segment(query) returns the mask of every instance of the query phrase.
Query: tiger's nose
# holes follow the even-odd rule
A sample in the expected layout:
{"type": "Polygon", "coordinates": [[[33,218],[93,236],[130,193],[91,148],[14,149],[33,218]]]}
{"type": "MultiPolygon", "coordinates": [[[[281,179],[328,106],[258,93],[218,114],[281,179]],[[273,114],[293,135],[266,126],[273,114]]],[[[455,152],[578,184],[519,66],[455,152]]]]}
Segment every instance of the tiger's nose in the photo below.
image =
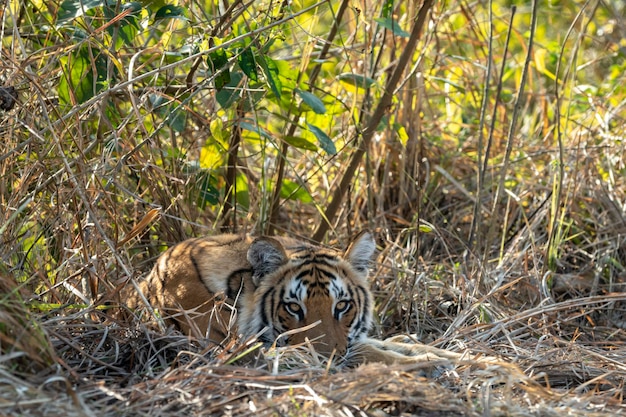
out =
{"type": "Polygon", "coordinates": [[[342,356],[347,352],[347,340],[346,335],[332,328],[323,328],[319,325],[307,330],[309,331],[294,334],[290,340],[290,344],[298,344],[303,343],[307,340],[311,342],[315,350],[319,353],[329,358],[332,354],[342,356]]]}
{"type": "Polygon", "coordinates": [[[320,329],[318,334],[317,341],[314,345],[315,349],[320,353],[328,357],[334,354],[335,355],[343,356],[347,350],[347,336],[340,331],[331,327],[330,329],[320,329]]]}
{"type": "Polygon", "coordinates": [[[319,342],[314,345],[317,351],[325,356],[329,357],[334,354],[335,356],[337,355],[342,356],[346,353],[346,349],[345,344],[339,343],[336,341],[330,341],[323,338],[319,342]]]}

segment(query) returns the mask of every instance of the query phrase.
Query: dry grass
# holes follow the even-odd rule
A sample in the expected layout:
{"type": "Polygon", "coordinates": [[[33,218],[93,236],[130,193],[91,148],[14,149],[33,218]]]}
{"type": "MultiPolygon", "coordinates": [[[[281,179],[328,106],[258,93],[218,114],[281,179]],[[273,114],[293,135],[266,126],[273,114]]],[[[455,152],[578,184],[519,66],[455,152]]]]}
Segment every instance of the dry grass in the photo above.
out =
{"type": "Polygon", "coordinates": [[[26,377],[2,368],[2,411],[11,415],[152,415],[156,416],[185,415],[388,415],[458,416],[489,415],[570,415],[591,416],[619,413],[622,408],[623,383],[626,370],[621,360],[626,352],[622,345],[609,350],[578,343],[562,343],[544,338],[542,345],[516,340],[514,353],[506,354],[507,348],[496,347],[506,361],[500,364],[488,364],[466,361],[451,368],[442,366],[438,375],[427,378],[420,375],[423,365],[403,366],[366,365],[353,370],[327,371],[308,350],[287,348],[259,363],[246,366],[226,365],[219,349],[203,349],[180,336],[104,329],[68,334],[72,326],[64,325],[57,330],[61,356],[58,362],[65,370],[50,370],[26,377]],[[522,372],[512,361],[524,367],[522,372]]]}
{"type": "MultiPolygon", "coordinates": [[[[411,315],[381,308],[387,322],[395,321],[398,328],[415,323],[423,339],[434,339],[438,346],[457,351],[470,350],[475,353],[498,356],[500,363],[484,363],[469,359],[455,364],[441,364],[431,371],[431,364],[404,366],[366,365],[353,369],[334,369],[306,347],[290,347],[262,353],[234,341],[226,346],[208,346],[201,341],[192,341],[172,330],[165,334],[153,331],[136,322],[113,323],[106,311],[89,309],[62,316],[51,314],[39,317],[38,325],[46,337],[7,346],[4,341],[0,367],[0,412],[10,415],[71,415],[84,416],[149,415],[153,416],[190,415],[384,415],[463,416],[486,415],[544,416],[549,415],[597,416],[623,412],[626,346],[620,330],[610,322],[615,304],[624,299],[622,293],[580,297],[520,309],[510,305],[514,292],[509,287],[484,298],[482,307],[448,304],[459,297],[458,288],[449,288],[422,276],[427,293],[416,292],[425,300],[408,303],[398,294],[392,309],[410,310],[412,304],[423,305],[411,315]],[[490,314],[491,323],[477,323],[480,314],[490,314]],[[18,361],[15,353],[27,354],[28,362],[18,361]],[[50,360],[41,352],[55,352],[50,360]]],[[[399,280],[387,285],[385,292],[398,291],[399,280]]],[[[385,324],[381,317],[381,327],[391,334],[401,331],[385,324]]]]}
{"type": "MultiPolygon", "coordinates": [[[[537,31],[532,32],[532,6],[514,10],[497,1],[490,16],[486,1],[430,5],[425,26],[412,25],[420,4],[394,1],[394,18],[407,33],[422,35],[405,68],[396,69],[409,38],[384,30],[370,18],[382,15],[381,2],[363,2],[330,11],[325,4],[300,16],[301,5],[232,2],[234,7],[224,14],[211,2],[185,1],[185,19],[157,19],[147,5],[130,40],[115,42],[129,10],[92,9],[93,15],[61,20],[61,2],[28,1],[0,5],[2,50],[0,59],[0,415],[120,416],[239,415],[597,416],[626,414],[626,209],[624,9],[622,2],[566,0],[539,6],[537,31]],[[145,273],[165,246],[185,238],[227,230],[282,233],[304,238],[325,232],[325,243],[341,247],[356,229],[374,229],[380,251],[371,272],[377,307],[375,337],[414,333],[419,341],[458,352],[468,351],[500,358],[500,364],[468,360],[427,370],[425,365],[387,367],[374,363],[354,369],[335,369],[304,345],[267,352],[233,339],[221,347],[186,338],[171,329],[158,333],[132,318],[116,315],[120,289],[145,273]],[[207,67],[208,38],[226,41],[255,27],[261,29],[249,45],[282,63],[284,94],[280,102],[268,84],[245,79],[241,99],[225,109],[216,101],[215,74],[207,67]],[[105,88],[81,100],[79,84],[62,91],[69,60],[81,56],[94,72],[105,61],[105,88]],[[323,99],[329,113],[321,116],[303,108],[292,83],[299,73],[307,75],[297,85],[323,99]],[[305,124],[315,124],[331,137],[339,152],[334,156],[323,150],[305,124]],[[366,94],[337,77],[352,72],[377,81],[366,94]],[[383,101],[384,86],[395,86],[390,102],[383,101]],[[190,45],[200,51],[194,56],[176,53],[190,45]],[[182,125],[169,118],[182,109],[186,119],[182,125]],[[288,145],[294,138],[308,141],[308,148],[288,145]],[[333,199],[340,203],[332,213],[328,208],[333,199]],[[342,21],[333,35],[332,22],[342,21]]],[[[235,60],[241,44],[223,47],[235,60]]]]}

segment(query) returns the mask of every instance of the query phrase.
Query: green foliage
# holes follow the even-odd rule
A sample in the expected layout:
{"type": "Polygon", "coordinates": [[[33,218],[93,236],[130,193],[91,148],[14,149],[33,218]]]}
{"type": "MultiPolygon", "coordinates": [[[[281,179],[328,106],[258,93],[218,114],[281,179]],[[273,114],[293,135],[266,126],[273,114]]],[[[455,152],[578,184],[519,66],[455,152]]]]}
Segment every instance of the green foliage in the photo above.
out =
{"type": "Polygon", "coordinates": [[[313,94],[309,92],[299,89],[295,89],[295,92],[309,108],[318,114],[326,114],[326,108],[322,100],[321,100],[313,94]]]}
{"type": "Polygon", "coordinates": [[[95,96],[107,86],[107,61],[100,50],[91,48],[85,46],[60,59],[61,64],[63,71],[63,76],[60,81],[58,88],[59,97],[62,103],[68,105],[84,103],[95,96]]]}
{"type": "Polygon", "coordinates": [[[155,21],[162,19],[167,19],[171,18],[176,19],[187,20],[186,16],[186,12],[185,8],[171,4],[166,4],[157,10],[154,16],[155,21]]]}
{"type": "Polygon", "coordinates": [[[358,74],[352,73],[344,73],[337,76],[338,80],[352,86],[364,89],[368,89],[375,85],[376,81],[369,77],[358,74]]]}
{"type": "Polygon", "coordinates": [[[61,3],[57,17],[57,24],[62,24],[68,21],[81,17],[96,8],[101,8],[109,4],[115,4],[115,2],[109,2],[101,0],[66,0],[61,3]]]}
{"type": "MultiPolygon", "coordinates": [[[[626,199],[626,44],[623,38],[624,2],[538,1],[536,32],[531,31],[532,3],[521,1],[432,2],[427,14],[420,14],[421,2],[391,0],[350,2],[344,11],[340,2],[248,2],[149,0],[10,0],[2,2],[0,112],[0,331],[7,381],[14,381],[10,368],[42,377],[25,383],[15,407],[27,408],[32,394],[51,392],[61,379],[82,385],[105,382],[122,369],[128,376],[118,387],[132,388],[130,357],[150,358],[139,374],[150,378],[159,356],[129,352],[139,345],[152,349],[112,315],[122,289],[147,272],[160,252],[182,239],[225,231],[285,234],[342,246],[361,228],[376,231],[379,253],[372,282],[378,313],[378,336],[408,331],[447,347],[474,333],[489,347],[505,346],[541,354],[546,340],[590,340],[596,358],[600,340],[611,350],[621,334],[613,326],[622,306],[626,260],[624,245],[624,203],[626,199]],[[72,363],[90,371],[64,378],[72,363]],[[543,335],[539,344],[523,346],[537,334],[543,335]],[[576,285],[568,294],[563,292],[572,276],[576,285]]],[[[611,370],[594,370],[578,389],[565,380],[566,390],[602,392],[613,399],[623,397],[623,379],[611,370]],[[595,389],[593,376],[607,375],[601,382],[608,389],[595,389]]],[[[111,402],[104,393],[79,397],[81,408],[100,411],[111,402]]],[[[159,351],[168,356],[178,343],[159,351]]]]}
{"type": "Polygon", "coordinates": [[[409,33],[401,29],[397,22],[393,20],[394,19],[390,16],[383,18],[375,18],[374,20],[381,26],[386,29],[390,31],[396,36],[407,38],[411,35],[409,33]]]}
{"type": "Polygon", "coordinates": [[[306,123],[309,129],[315,136],[318,140],[321,146],[327,153],[334,156],[337,152],[336,148],[330,137],[321,129],[319,127],[306,123]]]}
{"type": "Polygon", "coordinates": [[[606,201],[623,201],[623,153],[626,56],[618,28],[619,5],[598,4],[595,9],[577,0],[542,3],[527,67],[531,11],[523,2],[484,2],[432,6],[419,41],[392,92],[386,88],[415,25],[418,10],[415,3],[389,0],[364,3],[341,14],[337,4],[250,2],[224,13],[215,2],[72,0],[11,2],[6,4],[3,46],[4,80],[19,87],[19,107],[3,113],[2,169],[0,234],[10,249],[3,262],[46,277],[50,283],[73,277],[72,287],[86,291],[88,280],[117,273],[121,261],[97,262],[122,250],[115,245],[135,227],[146,212],[160,207],[162,218],[147,225],[129,253],[152,257],[156,240],[172,242],[187,236],[238,227],[257,232],[295,228],[303,236],[328,220],[335,235],[370,226],[393,234],[405,229],[425,240],[420,255],[433,255],[428,250],[453,257],[458,252],[421,221],[449,228],[460,248],[501,260],[516,233],[532,235],[548,269],[557,270],[567,257],[569,245],[583,246],[593,253],[602,233],[596,223],[610,220],[586,221],[576,216],[583,212],[590,218],[592,203],[581,207],[579,200],[596,199],[596,191],[585,191],[580,184],[603,184],[611,195],[606,201]],[[550,232],[550,242],[526,229],[539,224],[550,232]],[[326,207],[336,199],[339,214],[327,216],[326,207]],[[378,108],[386,92],[393,94],[390,104],[378,108]],[[528,71],[528,87],[520,92],[520,79],[528,71]],[[362,146],[363,133],[373,133],[372,142],[362,146]],[[383,115],[373,126],[368,124],[376,112],[383,115]],[[481,239],[468,241],[472,227],[481,239]],[[513,113],[518,112],[518,123],[512,126],[513,113]],[[549,213],[539,222],[537,213],[549,213]]]}
{"type": "Polygon", "coordinates": [[[207,63],[209,67],[210,73],[214,74],[213,81],[218,92],[231,82],[231,78],[230,71],[228,67],[228,58],[225,51],[222,48],[210,53],[207,59],[207,63]]]}

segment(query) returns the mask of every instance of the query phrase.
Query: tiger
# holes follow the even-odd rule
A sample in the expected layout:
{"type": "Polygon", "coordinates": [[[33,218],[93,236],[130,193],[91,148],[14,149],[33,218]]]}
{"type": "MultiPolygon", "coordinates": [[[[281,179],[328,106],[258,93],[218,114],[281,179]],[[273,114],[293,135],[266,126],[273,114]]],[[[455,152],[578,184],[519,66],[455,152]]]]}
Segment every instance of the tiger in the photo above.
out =
{"type": "Polygon", "coordinates": [[[405,337],[383,341],[370,338],[369,334],[372,328],[374,300],[369,283],[369,266],[376,249],[374,238],[369,231],[363,231],[355,237],[344,252],[285,237],[274,237],[227,234],[189,239],[176,244],[160,255],[148,276],[136,286],[142,297],[135,297],[134,306],[138,306],[144,300],[166,320],[188,336],[207,339],[217,344],[232,336],[248,339],[255,338],[267,346],[281,346],[311,343],[316,351],[326,357],[340,358],[347,364],[357,364],[369,362],[398,363],[410,363],[427,360],[445,360],[458,358],[459,354],[416,343],[408,343],[405,337]]]}

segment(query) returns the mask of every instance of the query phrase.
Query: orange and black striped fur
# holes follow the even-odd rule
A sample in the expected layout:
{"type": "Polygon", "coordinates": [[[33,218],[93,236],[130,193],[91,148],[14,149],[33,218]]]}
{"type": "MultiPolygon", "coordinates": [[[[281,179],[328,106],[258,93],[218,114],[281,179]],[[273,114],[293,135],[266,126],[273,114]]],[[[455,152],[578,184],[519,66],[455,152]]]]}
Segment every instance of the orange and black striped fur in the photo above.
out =
{"type": "MultiPolygon", "coordinates": [[[[370,233],[364,232],[356,237],[344,252],[324,248],[288,238],[224,235],[186,240],[174,246],[160,256],[148,277],[138,284],[142,294],[161,315],[188,335],[205,338],[219,343],[233,333],[247,338],[256,337],[267,344],[290,345],[310,340],[319,352],[328,356],[334,354],[351,362],[381,361],[386,363],[411,362],[432,358],[451,357],[458,355],[422,345],[370,339],[368,335],[372,322],[373,300],[368,281],[368,267],[375,250],[375,243],[370,233]],[[307,330],[290,332],[302,328],[307,330]]],[[[131,305],[138,306],[140,297],[131,297],[131,305]]]]}

